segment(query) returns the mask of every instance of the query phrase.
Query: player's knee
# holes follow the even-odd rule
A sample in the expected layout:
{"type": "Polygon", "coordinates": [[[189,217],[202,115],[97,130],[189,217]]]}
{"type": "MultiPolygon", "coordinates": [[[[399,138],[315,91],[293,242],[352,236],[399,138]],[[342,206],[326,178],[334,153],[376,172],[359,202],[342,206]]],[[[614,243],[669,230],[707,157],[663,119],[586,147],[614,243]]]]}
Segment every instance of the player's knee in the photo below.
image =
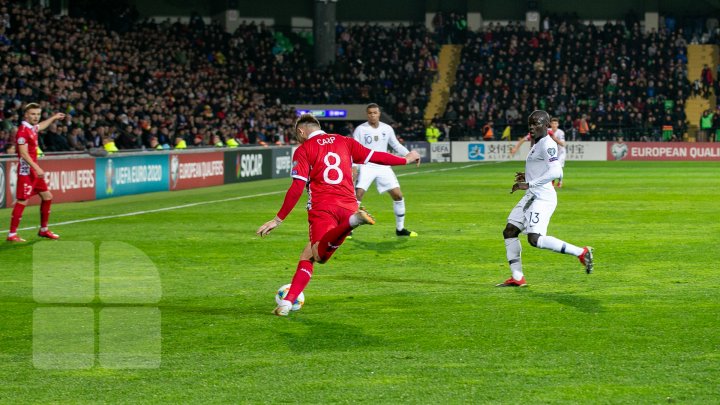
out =
{"type": "Polygon", "coordinates": [[[303,257],[308,256],[308,258],[304,260],[308,260],[312,259],[312,261],[316,263],[323,264],[327,261],[327,258],[323,258],[320,254],[318,246],[319,246],[319,242],[314,243],[316,244],[312,244],[307,255],[305,250],[301,256],[301,260],[303,257]]]}
{"type": "Polygon", "coordinates": [[[317,252],[313,252],[313,260],[315,263],[322,264],[326,263],[328,261],[329,257],[323,257],[317,252]]]}
{"type": "Polygon", "coordinates": [[[533,233],[529,233],[531,234],[528,234],[528,243],[532,246],[536,248],[539,240],[540,234],[533,233]]]}
{"type": "Polygon", "coordinates": [[[518,237],[517,236],[521,233],[520,229],[513,225],[508,223],[503,231],[503,236],[505,239],[518,237]]]}

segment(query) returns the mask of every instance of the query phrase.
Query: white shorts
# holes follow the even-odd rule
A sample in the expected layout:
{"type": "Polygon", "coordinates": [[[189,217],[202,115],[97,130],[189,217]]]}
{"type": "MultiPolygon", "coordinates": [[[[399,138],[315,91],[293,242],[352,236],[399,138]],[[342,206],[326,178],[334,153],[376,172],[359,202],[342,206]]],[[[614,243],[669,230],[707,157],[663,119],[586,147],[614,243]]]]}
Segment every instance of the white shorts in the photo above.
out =
{"type": "Polygon", "coordinates": [[[356,184],[355,187],[367,191],[374,180],[376,182],[376,186],[379,194],[389,190],[400,187],[399,183],[395,174],[390,167],[386,166],[370,165],[366,164],[360,166],[358,171],[356,184]]]}
{"type": "Polygon", "coordinates": [[[533,194],[526,193],[524,197],[518,202],[509,215],[507,222],[519,228],[522,232],[527,234],[534,233],[542,235],[546,235],[550,220],[557,205],[557,201],[538,200],[533,194]]]}

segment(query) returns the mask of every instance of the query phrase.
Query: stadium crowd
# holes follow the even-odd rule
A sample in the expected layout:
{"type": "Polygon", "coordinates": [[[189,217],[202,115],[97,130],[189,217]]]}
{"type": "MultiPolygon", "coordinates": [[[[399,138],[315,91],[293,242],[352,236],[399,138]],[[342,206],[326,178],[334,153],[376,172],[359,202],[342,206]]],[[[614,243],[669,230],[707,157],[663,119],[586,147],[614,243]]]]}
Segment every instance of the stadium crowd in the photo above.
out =
{"type": "Polygon", "coordinates": [[[436,65],[437,47],[424,26],[382,27],[367,24],[337,28],[338,43],[336,64],[316,70],[303,51],[299,37],[294,44],[263,25],[243,24],[232,34],[227,34],[217,25],[205,25],[199,17],[189,23],[137,21],[128,30],[112,30],[92,19],[52,16],[50,10],[37,7],[29,9],[6,0],[0,0],[3,18],[0,34],[0,102],[2,106],[0,148],[8,145],[22,104],[38,100],[45,111],[62,111],[68,114],[67,120],[51,127],[42,135],[41,146],[46,151],[86,150],[113,141],[119,149],[174,147],[182,142],[186,146],[209,146],[229,144],[282,144],[292,142],[291,129],[295,114],[289,103],[382,103],[397,122],[411,122],[420,133],[424,130],[420,121],[436,65]],[[402,44],[398,47],[386,47],[389,42],[402,44]]]}
{"type": "MultiPolygon", "coordinates": [[[[479,136],[487,133],[482,127],[489,123],[499,132],[508,126],[514,129],[513,137],[524,134],[523,113],[537,107],[548,111],[560,118],[561,126],[572,139],[585,140],[611,139],[618,136],[634,140],[682,139],[688,125],[683,104],[693,91],[687,76],[687,36],[682,29],[670,30],[667,26],[657,32],[643,33],[638,22],[629,27],[622,23],[607,23],[603,26],[546,18],[539,32],[528,31],[518,22],[503,26],[491,24],[486,31],[468,33],[457,80],[444,118],[461,126],[460,135],[479,136]]],[[[706,41],[718,41],[717,30],[706,41]]]]}
{"type": "Polygon", "coordinates": [[[116,147],[129,149],[174,146],[182,140],[188,145],[213,145],[233,139],[240,143],[287,143],[295,114],[292,109],[269,97],[262,89],[272,68],[272,49],[275,43],[272,33],[263,26],[245,25],[231,35],[224,33],[217,25],[169,23],[137,22],[129,32],[120,34],[95,21],[78,18],[51,16],[49,9],[36,8],[30,9],[0,0],[0,13],[3,17],[0,39],[0,121],[0,143],[8,144],[14,125],[18,125],[20,106],[31,101],[39,101],[44,110],[66,112],[68,116],[64,122],[52,126],[42,135],[41,146],[45,151],[83,150],[114,140],[116,147]]]}
{"type": "MultiPolygon", "coordinates": [[[[670,27],[645,35],[639,25],[611,24],[599,27],[565,19],[545,19],[540,32],[527,31],[522,24],[491,25],[478,32],[467,31],[467,23],[458,13],[439,13],[433,21],[434,33],[420,25],[383,27],[375,24],[337,25],[336,63],[316,69],[309,55],[311,38],[285,35],[261,24],[243,24],[232,34],[225,33],[218,25],[204,23],[197,15],[189,23],[142,21],[130,13],[108,25],[89,18],[52,15],[48,8],[29,8],[9,0],[0,0],[0,152],[10,147],[22,104],[39,100],[46,114],[53,110],[67,113],[67,119],[43,132],[40,146],[46,151],[83,151],[112,142],[120,149],[157,149],[181,147],[292,143],[292,124],[296,115],[290,104],[379,103],[401,139],[424,139],[426,131],[423,113],[437,67],[440,44],[465,42],[462,61],[441,128],[447,138],[498,136],[506,126],[514,129],[513,138],[525,130],[522,117],[533,108],[542,108],[561,118],[561,125],[572,139],[604,139],[623,134],[628,139],[661,139],[663,126],[672,128],[669,139],[681,137],[687,126],[683,103],[690,94],[720,95],[712,71],[696,83],[686,80],[687,41],[718,42],[717,28],[705,36],[670,27]]],[[[351,134],[352,125],[348,123],[326,129],[351,134]]]]}

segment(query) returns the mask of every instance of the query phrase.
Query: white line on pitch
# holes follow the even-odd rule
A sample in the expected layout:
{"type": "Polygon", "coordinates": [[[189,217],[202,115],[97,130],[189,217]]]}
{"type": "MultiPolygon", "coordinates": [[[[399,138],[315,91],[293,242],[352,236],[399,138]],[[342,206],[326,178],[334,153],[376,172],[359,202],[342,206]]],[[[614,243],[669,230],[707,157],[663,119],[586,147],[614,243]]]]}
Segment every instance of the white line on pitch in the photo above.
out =
{"type": "MultiPolygon", "coordinates": [[[[287,190],[278,191],[249,195],[217,200],[204,201],[169,207],[155,209],[151,210],[137,211],[128,213],[89,218],[76,220],[49,224],[52,226],[59,226],[110,219],[134,216],[174,210],[198,206],[239,200],[278,194],[285,193],[287,190]]],[[[405,176],[461,169],[477,166],[482,164],[480,163],[457,167],[404,173],[397,176],[405,176]]],[[[33,230],[39,228],[36,226],[31,227],[19,228],[18,231],[33,230]]],[[[10,230],[2,230],[0,233],[6,233],[10,230]]]]}
{"type": "MultiPolygon", "coordinates": [[[[141,215],[174,210],[191,207],[210,204],[226,202],[265,196],[283,193],[286,191],[277,191],[251,195],[235,197],[224,199],[199,202],[170,207],[161,208],[150,210],[139,211],[121,214],[97,217],[83,219],[49,224],[53,226],[57,226],[88,222],[125,217],[141,215]]],[[[37,226],[33,227],[18,228],[19,231],[26,230],[37,229],[37,226]]],[[[1,233],[9,232],[9,230],[4,230],[0,232],[1,233]]]]}

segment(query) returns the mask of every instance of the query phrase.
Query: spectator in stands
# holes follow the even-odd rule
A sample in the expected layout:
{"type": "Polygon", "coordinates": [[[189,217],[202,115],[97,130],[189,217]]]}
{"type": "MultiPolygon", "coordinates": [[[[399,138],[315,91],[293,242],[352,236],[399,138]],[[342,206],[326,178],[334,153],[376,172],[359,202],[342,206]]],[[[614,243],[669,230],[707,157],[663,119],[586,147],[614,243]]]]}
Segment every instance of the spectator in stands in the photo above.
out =
{"type": "Polygon", "coordinates": [[[427,128],[425,133],[427,142],[433,143],[437,142],[440,137],[440,130],[438,129],[434,120],[431,120],[427,128]]]}
{"type": "Polygon", "coordinates": [[[120,149],[126,150],[133,149],[140,149],[140,140],[139,135],[141,134],[141,130],[138,128],[133,128],[129,124],[118,136],[115,141],[116,146],[120,149]]]}
{"type": "Polygon", "coordinates": [[[12,144],[11,139],[10,141],[10,136],[9,132],[5,130],[0,127],[0,152],[4,152],[6,146],[12,144]]]}
{"type": "Polygon", "coordinates": [[[67,142],[69,146],[69,150],[78,152],[86,150],[85,141],[85,137],[83,133],[82,128],[76,126],[72,128],[67,136],[67,142]]]}
{"type": "Polygon", "coordinates": [[[703,113],[700,119],[700,123],[699,124],[700,130],[698,134],[698,141],[703,142],[707,142],[712,135],[713,129],[714,114],[712,110],[708,109],[702,112],[703,113]]]}
{"type": "Polygon", "coordinates": [[[494,138],[494,131],[493,127],[494,123],[493,121],[489,121],[483,126],[482,133],[483,140],[488,141],[492,141],[494,138]]]}
{"type": "Polygon", "coordinates": [[[107,136],[103,136],[105,137],[102,137],[102,144],[103,148],[108,154],[112,154],[117,152],[119,151],[116,145],[115,146],[115,142],[111,137],[107,136]]]}
{"type": "Polygon", "coordinates": [[[588,121],[588,118],[586,114],[582,114],[576,121],[575,126],[580,137],[580,140],[585,141],[590,140],[590,125],[588,121]]]}
{"type": "Polygon", "coordinates": [[[702,85],[703,97],[708,98],[710,95],[710,91],[713,87],[713,75],[712,71],[706,63],[701,72],[701,79],[702,85]]]}
{"type": "Polygon", "coordinates": [[[711,142],[720,142],[720,105],[718,105],[713,116],[713,126],[714,136],[711,136],[709,140],[711,142]]]}
{"type": "Polygon", "coordinates": [[[673,141],[677,140],[677,139],[674,133],[673,122],[671,115],[666,114],[663,121],[662,130],[662,140],[666,142],[669,141],[673,141]]]}

